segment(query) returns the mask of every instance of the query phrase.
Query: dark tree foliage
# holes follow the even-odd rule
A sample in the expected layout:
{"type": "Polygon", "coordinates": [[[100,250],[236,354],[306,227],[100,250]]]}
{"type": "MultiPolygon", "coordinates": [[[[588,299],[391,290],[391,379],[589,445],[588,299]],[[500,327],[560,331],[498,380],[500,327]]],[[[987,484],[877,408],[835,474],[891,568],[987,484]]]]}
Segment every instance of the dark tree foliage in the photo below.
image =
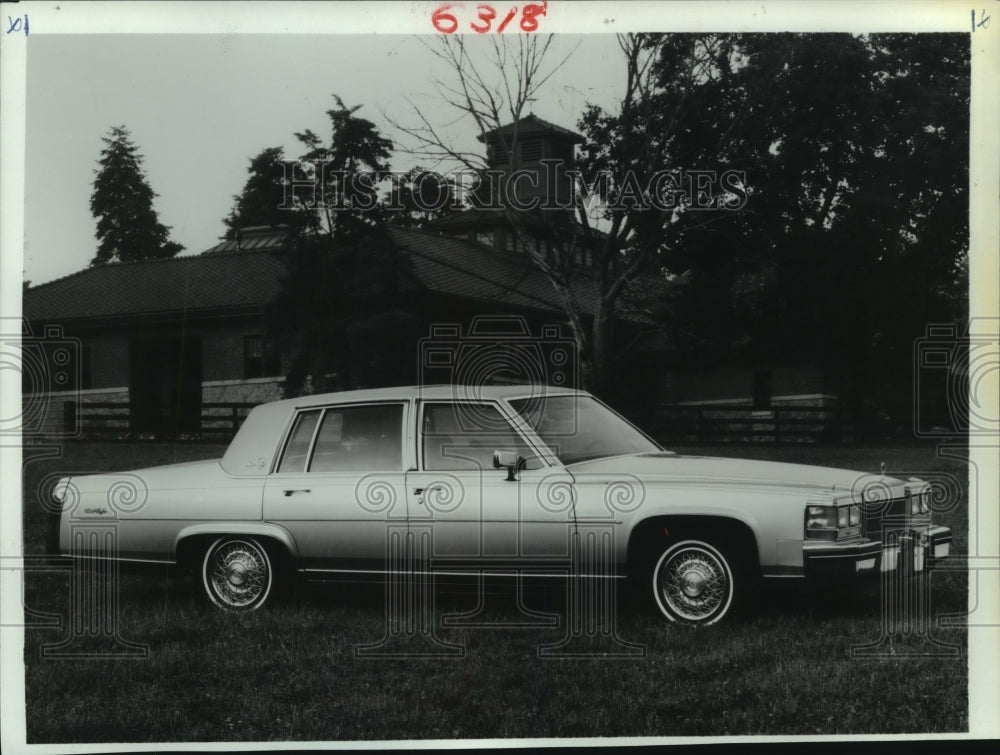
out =
{"type": "Polygon", "coordinates": [[[287,268],[282,287],[268,311],[270,332],[289,357],[285,395],[413,382],[417,366],[399,357],[417,341],[415,319],[400,309],[400,281],[405,280],[401,262],[386,228],[387,214],[368,175],[387,170],[393,143],[381,136],[375,124],[354,114],[360,106],[348,107],[335,95],[336,107],[327,111],[331,129],[328,142],[309,130],[295,134],[306,150],[296,161],[284,163],[283,152],[278,148],[266,149],[250,162],[250,177],[226,222],[228,238],[236,237],[236,229],[259,225],[285,225],[290,238],[280,253],[287,268]]]}
{"type": "MultiPolygon", "coordinates": [[[[660,244],[656,262],[667,269],[693,271],[682,302],[660,312],[678,340],[693,356],[712,354],[749,361],[779,358],[825,364],[850,399],[899,414],[912,410],[913,344],[929,323],[962,320],[966,315],[964,264],[968,253],[969,40],[962,34],[905,34],[854,36],[843,34],[726,35],[713,71],[699,87],[671,90],[679,62],[672,44],[663,46],[657,72],[661,82],[645,117],[650,124],[674,124],[666,163],[678,167],[746,171],[749,203],[739,212],[688,212],[663,224],[651,217],[647,236],[637,232],[634,243],[660,244]]],[[[609,154],[630,136],[609,138],[609,154]]],[[[592,113],[588,133],[602,133],[592,113]]]]}
{"type": "Polygon", "coordinates": [[[379,201],[378,188],[369,177],[389,169],[388,161],[392,151],[392,142],[381,135],[373,122],[355,115],[361,106],[347,107],[339,97],[334,95],[336,107],[325,112],[330,120],[330,136],[328,144],[309,129],[294,135],[308,150],[298,157],[295,178],[295,199],[297,207],[307,220],[306,229],[309,233],[326,235],[339,244],[348,244],[363,238],[385,221],[384,211],[379,201]]]}
{"type": "Polygon", "coordinates": [[[161,224],[153,207],[153,200],[156,196],[143,175],[142,158],[124,126],[112,127],[110,136],[102,138],[106,146],[102,151],[90,201],[90,209],[97,222],[96,237],[99,243],[96,255],[91,262],[92,266],[115,262],[121,262],[172,257],[184,248],[169,239],[169,228],[161,224]]]}
{"type": "Polygon", "coordinates": [[[271,324],[291,358],[285,386],[286,395],[414,383],[417,372],[416,357],[408,359],[419,336],[418,322],[401,299],[406,278],[405,267],[383,224],[350,243],[340,244],[327,235],[305,234],[297,236],[286,250],[287,277],[271,308],[271,324]]]}
{"type": "Polygon", "coordinates": [[[226,227],[225,240],[236,240],[239,230],[257,226],[291,226],[302,220],[301,215],[285,209],[286,192],[291,193],[286,173],[289,169],[286,164],[282,147],[272,147],[263,150],[251,160],[248,169],[249,176],[240,194],[235,196],[233,209],[223,221],[226,227]]]}

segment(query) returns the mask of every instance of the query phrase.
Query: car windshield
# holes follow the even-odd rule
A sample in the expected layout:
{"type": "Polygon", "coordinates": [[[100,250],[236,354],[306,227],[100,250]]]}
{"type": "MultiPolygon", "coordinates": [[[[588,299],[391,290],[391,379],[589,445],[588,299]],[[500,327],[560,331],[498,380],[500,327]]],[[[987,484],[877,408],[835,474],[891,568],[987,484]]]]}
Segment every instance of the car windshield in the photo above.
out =
{"type": "Polygon", "coordinates": [[[628,454],[657,452],[662,449],[624,419],[592,397],[584,395],[563,395],[512,400],[510,404],[531,426],[564,465],[593,459],[628,454]]]}

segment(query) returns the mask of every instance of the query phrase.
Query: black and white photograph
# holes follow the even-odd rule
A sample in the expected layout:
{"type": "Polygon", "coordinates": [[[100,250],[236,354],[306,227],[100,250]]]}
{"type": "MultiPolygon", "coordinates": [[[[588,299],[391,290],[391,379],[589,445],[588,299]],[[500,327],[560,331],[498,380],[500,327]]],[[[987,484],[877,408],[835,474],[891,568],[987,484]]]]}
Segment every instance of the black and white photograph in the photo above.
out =
{"type": "Polygon", "coordinates": [[[0,7],[0,368],[0,703],[4,752],[134,751],[143,749],[501,747],[995,739],[1000,738],[1000,505],[1000,10],[995,3],[491,2],[3,3],[0,7]]]}

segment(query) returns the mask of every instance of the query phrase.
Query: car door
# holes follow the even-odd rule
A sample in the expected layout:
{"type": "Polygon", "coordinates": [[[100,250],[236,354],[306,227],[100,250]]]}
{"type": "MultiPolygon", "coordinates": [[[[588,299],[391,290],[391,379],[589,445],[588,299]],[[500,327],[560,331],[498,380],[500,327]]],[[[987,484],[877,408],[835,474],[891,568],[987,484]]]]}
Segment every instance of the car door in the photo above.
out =
{"type": "Polygon", "coordinates": [[[264,519],[284,526],[294,537],[300,556],[300,566],[310,577],[320,579],[350,572],[381,572],[385,567],[387,535],[391,527],[406,528],[406,508],[404,460],[405,432],[408,403],[402,401],[331,406],[301,410],[295,418],[277,467],[264,484],[264,519]]]}
{"type": "Polygon", "coordinates": [[[418,403],[417,470],[406,473],[410,533],[423,533],[431,538],[431,567],[435,572],[490,573],[529,569],[562,569],[567,562],[569,540],[574,524],[572,478],[563,468],[552,466],[544,460],[544,454],[514,426],[498,404],[489,402],[426,401],[418,403]],[[510,479],[507,468],[493,468],[494,451],[510,451],[525,459],[527,465],[510,479]]]}

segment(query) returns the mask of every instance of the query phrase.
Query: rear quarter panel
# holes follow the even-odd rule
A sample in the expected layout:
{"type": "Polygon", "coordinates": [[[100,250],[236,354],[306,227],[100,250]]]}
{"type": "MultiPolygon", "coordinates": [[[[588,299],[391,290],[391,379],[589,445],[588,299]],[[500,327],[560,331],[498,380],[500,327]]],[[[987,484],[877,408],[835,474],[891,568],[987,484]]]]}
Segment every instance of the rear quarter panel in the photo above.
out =
{"type": "Polygon", "coordinates": [[[224,532],[226,523],[259,522],[262,514],[263,478],[258,476],[236,476],[227,474],[215,460],[158,467],[129,472],[72,478],[60,526],[60,551],[66,554],[80,555],[80,549],[96,548],[116,550],[118,558],[162,562],[173,562],[177,536],[183,529],[197,524],[218,523],[224,532]]]}

